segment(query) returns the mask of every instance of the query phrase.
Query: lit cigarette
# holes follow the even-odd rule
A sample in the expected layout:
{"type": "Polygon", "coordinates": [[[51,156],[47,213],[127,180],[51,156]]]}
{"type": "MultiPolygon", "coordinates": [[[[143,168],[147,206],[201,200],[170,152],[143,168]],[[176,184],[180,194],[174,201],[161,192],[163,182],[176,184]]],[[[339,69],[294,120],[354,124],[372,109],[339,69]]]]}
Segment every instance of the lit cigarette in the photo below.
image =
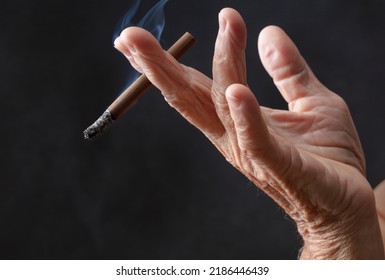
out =
{"type": "MultiPolygon", "coordinates": [[[[84,131],[84,135],[85,139],[91,139],[100,134],[123,114],[152,84],[143,73],[139,78],[128,87],[108,108],[97,121],[90,126],[84,131]]],[[[174,58],[179,59],[195,42],[195,38],[190,34],[186,32],[177,42],[172,45],[168,51],[174,58]]]]}

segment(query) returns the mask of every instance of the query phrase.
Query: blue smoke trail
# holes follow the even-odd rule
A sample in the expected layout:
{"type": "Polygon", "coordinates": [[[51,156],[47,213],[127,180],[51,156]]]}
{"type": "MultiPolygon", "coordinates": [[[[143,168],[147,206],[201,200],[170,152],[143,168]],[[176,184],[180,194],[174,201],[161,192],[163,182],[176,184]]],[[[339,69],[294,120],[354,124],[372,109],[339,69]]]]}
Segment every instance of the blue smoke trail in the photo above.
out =
{"type": "Polygon", "coordinates": [[[132,20],[137,12],[141,2],[141,0],[135,0],[132,6],[126,13],[118,25],[114,33],[113,38],[113,42],[120,34],[124,29],[131,26],[135,26],[143,28],[153,34],[159,41],[165,24],[165,17],[164,8],[169,0],[163,0],[159,1],[156,5],[152,7],[138,23],[133,23],[132,20]]]}
{"type": "MultiPolygon", "coordinates": [[[[165,17],[164,8],[168,1],[169,0],[163,0],[159,1],[156,5],[152,7],[138,23],[133,23],[132,19],[136,14],[140,5],[141,0],[134,0],[133,4],[123,17],[116,28],[113,37],[113,43],[122,31],[128,27],[133,26],[140,27],[148,31],[159,41],[161,37],[165,24],[165,17]]],[[[130,85],[140,74],[131,68],[128,75],[128,79],[126,87],[130,85]]]]}

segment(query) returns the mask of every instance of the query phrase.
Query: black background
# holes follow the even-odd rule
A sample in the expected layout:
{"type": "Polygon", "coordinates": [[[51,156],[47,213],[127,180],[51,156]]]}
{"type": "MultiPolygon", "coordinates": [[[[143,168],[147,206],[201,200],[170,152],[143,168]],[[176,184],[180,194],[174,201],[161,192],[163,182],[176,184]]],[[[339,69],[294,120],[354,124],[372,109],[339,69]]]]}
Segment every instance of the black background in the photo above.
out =
{"type": "MultiPolygon", "coordinates": [[[[293,223],[274,203],[227,163],[209,141],[165,103],[160,93],[153,88],[111,129],[93,142],[83,140],[82,131],[97,118],[125,86],[129,67],[124,57],[112,48],[112,35],[119,19],[130,6],[131,0],[102,1],[90,0],[30,0],[2,1],[0,8],[0,89],[1,97],[0,258],[5,259],[296,259],[301,243],[293,223]]],[[[385,2],[380,0],[341,1],[325,0],[310,1],[306,0],[183,1],[171,0],[166,7],[166,25],[162,39],[165,49],[187,30],[197,38],[197,43],[182,61],[211,76],[211,61],[217,29],[217,15],[221,8],[230,6],[239,10],[248,25],[248,82],[262,105],[284,109],[286,105],[261,65],[255,48],[257,35],[264,26],[271,24],[280,25],[291,36],[318,77],[331,89],[344,97],[351,109],[367,157],[368,179],[373,187],[385,177],[384,164],[385,112],[384,85],[385,41],[384,37],[385,2]]],[[[139,11],[141,15],[158,1],[144,0],[139,11]]]]}

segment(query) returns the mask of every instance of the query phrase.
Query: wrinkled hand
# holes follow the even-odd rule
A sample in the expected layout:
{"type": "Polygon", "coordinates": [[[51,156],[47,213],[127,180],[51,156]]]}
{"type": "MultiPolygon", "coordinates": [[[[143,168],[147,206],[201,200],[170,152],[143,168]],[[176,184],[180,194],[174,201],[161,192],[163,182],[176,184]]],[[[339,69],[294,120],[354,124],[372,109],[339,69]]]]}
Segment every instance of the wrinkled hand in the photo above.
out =
{"type": "Polygon", "coordinates": [[[378,217],[382,235],[383,244],[385,244],[385,180],[384,180],[376,187],[374,191],[376,204],[377,212],[378,217]]]}
{"type": "Polygon", "coordinates": [[[348,109],[344,101],[321,84],[316,78],[293,43],[281,29],[272,26],[264,29],[259,36],[258,48],[262,63],[287,103],[289,110],[277,110],[261,107],[247,85],[245,52],[246,42],[246,28],[242,18],[235,10],[226,8],[219,15],[219,29],[213,61],[213,75],[212,79],[195,70],[179,63],[161,48],[158,42],[148,32],[134,27],[126,29],[115,42],[115,47],[121,51],[138,71],[145,73],[151,82],[160,89],[167,102],[204,133],[232,165],[238,169],[280,205],[296,223],[304,242],[300,258],[325,259],[360,259],[383,258],[383,247],[377,218],[373,192],[365,177],[365,162],[359,139],[348,109]]]}

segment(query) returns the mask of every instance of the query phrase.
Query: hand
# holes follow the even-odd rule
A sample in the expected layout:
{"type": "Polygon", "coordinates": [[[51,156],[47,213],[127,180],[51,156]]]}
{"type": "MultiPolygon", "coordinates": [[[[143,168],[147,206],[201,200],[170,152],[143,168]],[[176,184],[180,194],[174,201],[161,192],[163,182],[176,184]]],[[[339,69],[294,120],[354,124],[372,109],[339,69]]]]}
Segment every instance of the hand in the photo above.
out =
{"type": "Polygon", "coordinates": [[[277,110],[261,107],[247,85],[245,52],[246,42],[246,28],[242,18],[236,11],[228,8],[219,13],[219,29],[213,61],[213,79],[209,78],[196,70],[180,64],[160,47],[158,42],[147,32],[135,27],[124,30],[114,46],[123,53],[137,70],[146,74],[149,79],[163,94],[167,102],[208,137],[229,162],[278,203],[296,223],[304,242],[300,258],[323,259],[361,259],[384,258],[384,252],[376,212],[373,192],[365,177],[365,162],[359,139],[348,109],[344,101],[321,84],[316,78],[293,43],[281,29],[272,26],[264,29],[259,36],[258,48],[262,63],[288,104],[288,110],[277,110]]]}
{"type": "Polygon", "coordinates": [[[385,243],[385,180],[384,180],[376,187],[374,191],[376,204],[378,218],[382,234],[382,238],[384,245],[385,243]]]}

